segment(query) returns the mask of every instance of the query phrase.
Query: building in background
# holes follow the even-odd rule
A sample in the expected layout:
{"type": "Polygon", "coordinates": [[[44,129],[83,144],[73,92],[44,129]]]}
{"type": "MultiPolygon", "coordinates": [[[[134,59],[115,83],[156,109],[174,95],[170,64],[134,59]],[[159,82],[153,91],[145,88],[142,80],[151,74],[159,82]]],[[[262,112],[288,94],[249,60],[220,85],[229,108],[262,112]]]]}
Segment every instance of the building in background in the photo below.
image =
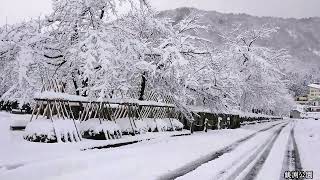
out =
{"type": "Polygon", "coordinates": [[[297,107],[293,109],[290,113],[290,117],[293,118],[299,119],[300,118],[314,118],[319,116],[320,118],[320,83],[314,83],[308,85],[309,89],[308,94],[304,95],[305,96],[296,97],[295,100],[297,104],[297,107]]]}
{"type": "Polygon", "coordinates": [[[308,85],[309,89],[308,97],[307,110],[309,112],[320,112],[320,83],[316,83],[308,85]]]}
{"type": "Polygon", "coordinates": [[[304,95],[306,96],[300,96],[295,98],[295,102],[298,104],[303,105],[307,105],[308,103],[308,95],[304,95]]]}
{"type": "Polygon", "coordinates": [[[316,83],[308,85],[309,88],[308,99],[310,101],[317,98],[320,98],[320,83],[316,83]]]}

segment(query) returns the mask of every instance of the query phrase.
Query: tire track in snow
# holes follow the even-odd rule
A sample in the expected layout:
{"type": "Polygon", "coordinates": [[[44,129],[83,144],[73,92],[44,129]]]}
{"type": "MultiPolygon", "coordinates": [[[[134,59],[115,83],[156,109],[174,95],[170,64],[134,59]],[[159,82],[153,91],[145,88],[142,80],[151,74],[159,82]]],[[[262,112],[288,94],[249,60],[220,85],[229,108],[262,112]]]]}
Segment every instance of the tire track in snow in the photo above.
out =
{"type": "Polygon", "coordinates": [[[301,161],[297,145],[294,134],[294,126],[291,130],[291,133],[290,134],[292,138],[293,146],[293,152],[292,152],[294,160],[295,168],[296,171],[302,171],[302,168],[301,161]]]}
{"type": "MultiPolygon", "coordinates": [[[[260,155],[247,174],[241,179],[248,180],[254,180],[258,174],[263,165],[270,153],[273,146],[275,142],[279,136],[281,132],[286,125],[288,125],[288,123],[284,125],[279,129],[275,132],[275,134],[267,144],[266,142],[266,147],[262,149],[262,151],[260,155]]],[[[250,162],[246,164],[246,168],[247,167],[250,165],[251,161],[248,161],[250,162]]],[[[231,180],[230,177],[229,179],[231,180]]]]}
{"type": "MultiPolygon", "coordinates": [[[[217,176],[216,175],[213,179],[217,180],[220,179],[233,180],[237,178],[245,169],[249,167],[251,163],[255,161],[258,157],[259,159],[255,162],[262,162],[260,167],[256,167],[256,163],[249,172],[250,173],[253,171],[257,171],[256,174],[258,174],[258,170],[259,171],[271,150],[274,143],[280,134],[282,130],[287,124],[285,124],[278,129],[263,143],[258,146],[255,146],[249,154],[244,153],[246,156],[243,157],[243,155],[238,158],[232,164],[232,165],[219,172],[217,176]],[[230,169],[236,169],[231,171],[230,175],[226,175],[230,169]],[[245,161],[240,164],[238,163],[245,158],[245,161]],[[254,167],[258,168],[260,169],[253,170],[254,167]],[[264,157],[265,155],[265,158],[261,158],[264,157]],[[239,167],[234,167],[237,166],[239,167]]],[[[246,178],[250,178],[248,177],[247,177],[243,179],[247,180],[246,178]]]]}
{"type": "MultiPolygon", "coordinates": [[[[283,162],[282,168],[280,176],[280,180],[285,180],[285,179],[284,175],[285,171],[291,171],[295,169],[294,159],[293,154],[293,148],[294,150],[293,144],[292,135],[291,133],[292,129],[290,130],[290,134],[286,147],[287,147],[286,149],[285,156],[283,162]]],[[[295,127],[290,127],[293,128],[295,127]]]]}
{"type": "Polygon", "coordinates": [[[291,129],[286,153],[284,161],[283,166],[280,177],[280,179],[285,180],[285,179],[284,175],[285,171],[302,171],[302,167],[299,153],[297,145],[294,134],[294,130],[296,121],[294,121],[294,123],[291,129]]]}
{"type": "MultiPolygon", "coordinates": [[[[231,152],[233,150],[241,144],[247,141],[255,136],[260,133],[263,132],[267,131],[283,123],[279,123],[272,125],[269,127],[258,131],[250,135],[235,142],[228,146],[217,151],[215,151],[207,155],[189,163],[184,166],[177,169],[164,175],[157,178],[157,180],[171,180],[185,175],[191,172],[199,167],[204,164],[214,160],[218,158],[224,154],[227,153],[231,152]]],[[[287,122],[283,127],[288,124],[287,122]]]]}

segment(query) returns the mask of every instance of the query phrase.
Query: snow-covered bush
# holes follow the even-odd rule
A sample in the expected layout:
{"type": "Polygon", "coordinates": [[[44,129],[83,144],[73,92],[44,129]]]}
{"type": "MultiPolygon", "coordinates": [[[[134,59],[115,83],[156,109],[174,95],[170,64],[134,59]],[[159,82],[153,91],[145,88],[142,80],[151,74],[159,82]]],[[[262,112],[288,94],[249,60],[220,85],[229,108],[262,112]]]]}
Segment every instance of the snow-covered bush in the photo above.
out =
{"type": "Polygon", "coordinates": [[[120,128],[115,122],[107,120],[100,120],[96,118],[92,119],[90,119],[86,121],[84,121],[79,125],[81,134],[84,138],[101,140],[112,139],[116,139],[121,138],[121,130],[120,128]]]}
{"type": "Polygon", "coordinates": [[[164,131],[169,131],[178,130],[178,131],[182,130],[184,126],[179,120],[175,119],[164,118],[162,119],[147,118],[142,120],[148,125],[148,130],[149,132],[164,131]]]}
{"type": "Polygon", "coordinates": [[[149,133],[150,132],[154,132],[158,131],[157,128],[157,124],[154,118],[146,118],[142,120],[147,124],[148,128],[149,133]]]}
{"type": "Polygon", "coordinates": [[[78,141],[80,140],[75,126],[72,120],[67,120],[59,119],[51,121],[50,119],[40,118],[41,119],[36,119],[28,123],[26,127],[25,132],[24,139],[34,142],[43,142],[48,143],[61,142],[59,141],[65,142],[69,141],[70,142],[78,141]]]}
{"type": "MultiPolygon", "coordinates": [[[[134,134],[139,134],[147,132],[150,130],[150,125],[151,125],[150,121],[140,120],[134,120],[127,118],[118,118],[120,119],[116,119],[116,122],[119,126],[123,134],[129,135],[129,134],[133,135],[134,134]]],[[[153,126],[152,124],[152,129],[155,130],[154,124],[153,126]]]]}
{"type": "Polygon", "coordinates": [[[28,123],[25,130],[24,139],[34,142],[39,142],[52,143],[57,142],[57,138],[55,133],[53,124],[50,119],[37,119],[28,123]]]}
{"type": "Polygon", "coordinates": [[[171,129],[169,128],[172,128],[171,124],[169,124],[171,123],[163,119],[157,119],[155,120],[157,125],[158,131],[167,131],[171,129]]]}
{"type": "Polygon", "coordinates": [[[68,119],[62,120],[64,119],[57,119],[59,120],[54,120],[53,122],[56,134],[57,134],[57,138],[63,142],[69,141],[70,142],[77,141],[75,142],[80,141],[75,124],[74,123],[72,120],[68,119]]]}
{"type": "Polygon", "coordinates": [[[164,118],[160,120],[166,124],[165,128],[167,132],[168,131],[182,130],[184,125],[178,120],[176,119],[168,118],[164,118]]]}
{"type": "Polygon", "coordinates": [[[175,130],[180,131],[182,130],[184,126],[183,123],[182,123],[177,119],[171,119],[171,121],[175,129],[175,130]]]}
{"type": "Polygon", "coordinates": [[[136,128],[140,133],[144,133],[149,131],[149,128],[148,123],[144,122],[146,121],[140,120],[135,120],[134,122],[136,126],[136,128]]]}
{"type": "Polygon", "coordinates": [[[128,118],[118,118],[120,119],[116,119],[116,123],[120,128],[122,133],[126,135],[133,134],[137,134],[138,132],[136,127],[135,126],[134,122],[128,118]]]}

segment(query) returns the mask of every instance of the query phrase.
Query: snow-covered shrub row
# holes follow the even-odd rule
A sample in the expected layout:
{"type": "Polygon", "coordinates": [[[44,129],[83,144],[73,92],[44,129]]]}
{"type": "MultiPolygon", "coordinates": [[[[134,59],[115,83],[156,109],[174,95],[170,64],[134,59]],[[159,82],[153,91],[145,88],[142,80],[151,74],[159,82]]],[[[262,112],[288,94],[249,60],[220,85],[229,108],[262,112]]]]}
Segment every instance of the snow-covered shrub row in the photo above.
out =
{"type": "Polygon", "coordinates": [[[114,122],[112,121],[94,118],[95,119],[89,119],[80,123],[79,125],[79,129],[81,133],[81,134],[84,138],[93,139],[103,140],[110,139],[116,139],[121,138],[121,130],[119,126],[114,122]]]}
{"type": "Polygon", "coordinates": [[[161,119],[156,119],[157,124],[160,130],[161,129],[163,131],[171,131],[182,130],[184,125],[178,120],[176,119],[163,118],[161,119]]]}
{"type": "Polygon", "coordinates": [[[59,141],[65,142],[69,141],[70,142],[76,142],[80,140],[75,126],[72,120],[66,119],[67,120],[59,119],[54,119],[52,122],[51,119],[41,118],[32,121],[27,124],[25,131],[24,138],[29,141],[36,142],[43,142],[48,143],[61,142],[59,141]]]}
{"type": "Polygon", "coordinates": [[[164,118],[162,119],[146,118],[139,120],[135,120],[130,122],[128,118],[122,118],[116,120],[116,123],[120,126],[121,130],[124,134],[133,134],[134,130],[136,134],[137,133],[154,132],[172,131],[176,130],[179,131],[183,129],[183,125],[179,120],[175,119],[164,118]]]}
{"type": "Polygon", "coordinates": [[[167,118],[164,118],[160,119],[156,119],[157,125],[161,127],[160,129],[162,129],[164,131],[180,131],[182,130],[184,126],[183,123],[182,123],[177,119],[167,118]]]}
{"type": "Polygon", "coordinates": [[[147,131],[147,127],[148,127],[146,123],[140,120],[137,120],[133,121],[132,119],[126,118],[120,118],[115,120],[117,124],[120,128],[123,134],[127,135],[130,134],[136,134],[143,133],[147,131]]]}
{"type": "Polygon", "coordinates": [[[149,118],[145,118],[141,120],[135,120],[136,125],[138,124],[142,124],[143,126],[139,125],[138,129],[145,131],[151,132],[168,131],[182,130],[184,125],[178,120],[177,119],[161,118],[163,119],[157,118],[159,119],[149,118]]]}
{"type": "Polygon", "coordinates": [[[171,119],[173,125],[176,131],[180,131],[183,130],[184,125],[183,125],[182,121],[181,123],[178,119],[171,119]]]}
{"type": "Polygon", "coordinates": [[[158,125],[157,124],[157,123],[155,119],[153,118],[144,118],[143,120],[147,125],[149,133],[150,132],[156,132],[159,130],[156,128],[160,126],[158,125]]]}

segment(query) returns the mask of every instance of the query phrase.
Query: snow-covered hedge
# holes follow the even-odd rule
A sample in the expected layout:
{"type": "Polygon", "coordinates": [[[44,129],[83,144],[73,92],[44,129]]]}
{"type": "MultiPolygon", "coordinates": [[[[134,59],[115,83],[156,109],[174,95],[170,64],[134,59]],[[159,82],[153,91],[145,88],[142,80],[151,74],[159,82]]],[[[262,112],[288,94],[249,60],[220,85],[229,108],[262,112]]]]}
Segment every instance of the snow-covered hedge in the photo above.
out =
{"type": "Polygon", "coordinates": [[[149,127],[147,123],[145,121],[141,120],[135,120],[134,122],[136,126],[137,131],[141,132],[139,133],[144,133],[149,131],[149,127]]]}
{"type": "Polygon", "coordinates": [[[81,122],[79,126],[80,130],[81,133],[84,138],[101,140],[112,139],[116,139],[121,138],[121,130],[120,128],[115,122],[107,120],[100,120],[96,118],[92,119],[90,119],[86,121],[81,122]]]}
{"type": "MultiPolygon", "coordinates": [[[[137,127],[136,127],[134,122],[128,118],[118,118],[120,119],[116,119],[116,123],[120,128],[122,133],[126,135],[132,134],[131,135],[140,133],[137,127]]],[[[140,126],[142,126],[141,124],[140,126]]]]}
{"type": "Polygon", "coordinates": [[[36,119],[28,123],[25,130],[24,138],[29,141],[36,142],[52,143],[57,142],[61,142],[59,141],[65,142],[70,141],[68,142],[80,141],[80,140],[77,133],[76,128],[72,120],[67,120],[59,119],[51,121],[50,119],[40,118],[41,119],[36,119]]]}
{"type": "Polygon", "coordinates": [[[150,132],[161,131],[166,131],[181,130],[183,129],[183,125],[179,120],[175,119],[171,119],[167,118],[159,119],[147,118],[142,120],[147,123],[148,127],[148,129],[150,132]]]}
{"type": "Polygon", "coordinates": [[[179,131],[183,130],[184,124],[183,126],[183,122],[182,124],[178,119],[171,119],[173,125],[176,131],[179,131]]]}
{"type": "Polygon", "coordinates": [[[165,127],[162,127],[166,130],[164,131],[170,131],[181,130],[183,129],[183,125],[179,120],[170,118],[171,119],[167,118],[162,118],[164,119],[158,119],[161,120],[164,124],[165,122],[165,127]]]}
{"type": "Polygon", "coordinates": [[[147,118],[139,120],[135,120],[130,122],[129,118],[119,118],[121,119],[116,119],[116,122],[119,126],[123,134],[136,134],[148,132],[156,132],[161,131],[159,132],[167,131],[182,130],[184,125],[178,120],[177,119],[173,119],[165,118],[161,119],[147,118]]]}
{"type": "Polygon", "coordinates": [[[144,118],[143,121],[147,124],[148,128],[149,133],[150,132],[154,132],[158,131],[157,128],[157,124],[154,118],[144,118]]]}

